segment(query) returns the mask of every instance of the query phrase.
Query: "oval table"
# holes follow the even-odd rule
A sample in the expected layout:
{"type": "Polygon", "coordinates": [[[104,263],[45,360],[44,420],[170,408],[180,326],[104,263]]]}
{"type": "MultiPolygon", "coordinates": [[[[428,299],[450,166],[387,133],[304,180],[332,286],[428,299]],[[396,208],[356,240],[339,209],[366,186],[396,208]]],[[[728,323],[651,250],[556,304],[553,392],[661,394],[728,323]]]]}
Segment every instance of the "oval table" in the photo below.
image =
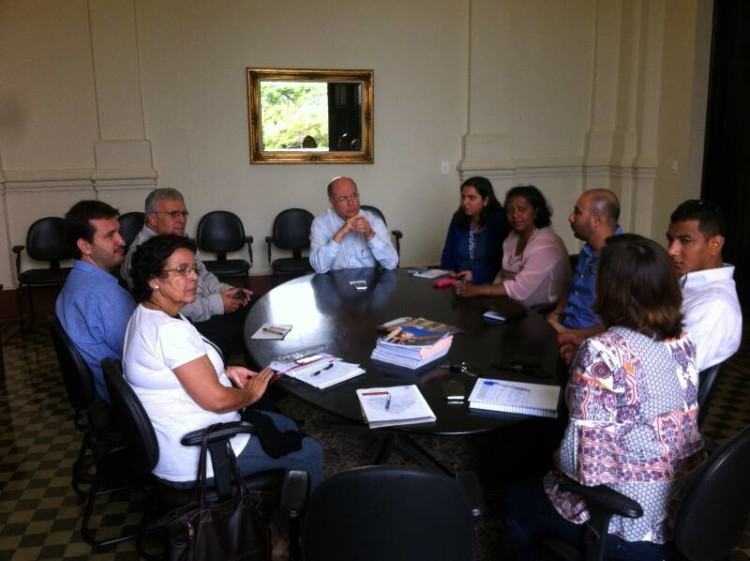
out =
{"type": "Polygon", "coordinates": [[[484,298],[462,299],[455,296],[452,289],[434,289],[430,280],[410,276],[406,270],[350,269],[297,278],[274,288],[257,301],[247,316],[244,333],[246,347],[256,368],[264,366],[281,356],[305,349],[320,348],[349,362],[359,363],[366,370],[365,374],[324,390],[320,390],[293,379],[283,378],[278,382],[287,392],[326,411],[360,424],[364,422],[355,389],[372,387],[417,384],[438,419],[433,424],[393,427],[398,430],[435,434],[462,435],[488,431],[524,418],[516,415],[470,410],[467,403],[448,403],[443,397],[441,381],[457,378],[465,384],[467,398],[476,378],[440,366],[463,361],[469,363],[471,372],[484,377],[550,384],[557,384],[558,355],[555,332],[539,314],[530,310],[525,317],[502,324],[488,323],[481,314],[488,309],[513,309],[521,306],[505,298],[484,298]],[[370,356],[378,338],[377,326],[401,316],[422,317],[459,327],[448,356],[419,372],[372,362],[370,356]],[[252,335],[266,322],[292,324],[293,328],[283,340],[251,339],[252,335]],[[357,291],[349,283],[354,280],[365,280],[367,291],[357,291]]]}

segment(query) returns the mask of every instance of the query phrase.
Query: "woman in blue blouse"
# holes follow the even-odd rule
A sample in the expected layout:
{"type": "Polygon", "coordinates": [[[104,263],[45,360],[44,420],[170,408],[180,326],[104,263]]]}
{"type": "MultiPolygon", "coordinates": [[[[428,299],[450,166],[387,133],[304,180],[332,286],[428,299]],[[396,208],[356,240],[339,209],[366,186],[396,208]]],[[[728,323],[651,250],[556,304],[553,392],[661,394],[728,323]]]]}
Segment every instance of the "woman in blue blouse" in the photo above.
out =
{"type": "Polygon", "coordinates": [[[502,243],[508,233],[508,226],[504,211],[496,197],[491,183],[487,178],[477,176],[467,179],[461,186],[461,204],[452,217],[442,254],[441,267],[453,271],[454,276],[475,284],[492,283],[500,267],[502,256],[502,243]]]}

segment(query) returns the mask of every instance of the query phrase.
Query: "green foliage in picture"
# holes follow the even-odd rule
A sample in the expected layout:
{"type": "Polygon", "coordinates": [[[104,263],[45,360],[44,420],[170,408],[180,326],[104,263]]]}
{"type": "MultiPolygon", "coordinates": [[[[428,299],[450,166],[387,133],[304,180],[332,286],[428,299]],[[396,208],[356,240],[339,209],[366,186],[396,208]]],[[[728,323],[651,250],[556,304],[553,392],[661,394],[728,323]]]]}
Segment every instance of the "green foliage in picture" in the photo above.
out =
{"type": "Polygon", "coordinates": [[[303,140],[308,136],[314,139],[318,149],[329,149],[328,130],[328,97],[327,84],[323,82],[298,82],[262,81],[260,95],[263,138],[263,149],[272,151],[279,150],[298,150],[303,148],[303,140]]]}

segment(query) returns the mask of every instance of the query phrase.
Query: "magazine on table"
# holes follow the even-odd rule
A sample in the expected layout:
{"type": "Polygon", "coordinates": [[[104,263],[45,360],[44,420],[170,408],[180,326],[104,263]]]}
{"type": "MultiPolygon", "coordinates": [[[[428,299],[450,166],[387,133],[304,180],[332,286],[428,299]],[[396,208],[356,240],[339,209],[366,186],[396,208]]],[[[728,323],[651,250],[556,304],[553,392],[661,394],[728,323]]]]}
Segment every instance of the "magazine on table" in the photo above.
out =
{"type": "Polygon", "coordinates": [[[434,321],[428,320],[424,318],[410,318],[403,322],[399,323],[392,328],[385,337],[379,340],[378,345],[382,342],[392,345],[415,346],[428,346],[433,345],[445,337],[459,331],[457,327],[434,321]]]}

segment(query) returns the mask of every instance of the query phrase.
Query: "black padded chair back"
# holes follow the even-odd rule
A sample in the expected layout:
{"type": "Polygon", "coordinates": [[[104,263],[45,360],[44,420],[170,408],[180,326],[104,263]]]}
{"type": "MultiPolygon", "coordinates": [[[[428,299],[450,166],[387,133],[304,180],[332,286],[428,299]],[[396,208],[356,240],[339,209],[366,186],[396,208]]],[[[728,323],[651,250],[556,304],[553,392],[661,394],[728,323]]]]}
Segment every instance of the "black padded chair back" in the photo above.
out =
{"type": "Polygon", "coordinates": [[[739,544],[747,524],[750,511],[750,427],[744,429],[712,454],[690,480],[675,522],[675,544],[679,552],[690,561],[710,561],[729,558],[730,552],[739,544]]]}
{"type": "Polygon", "coordinates": [[[459,484],[454,480],[436,472],[416,467],[370,466],[338,473],[322,483],[312,496],[304,519],[302,543],[305,561],[434,561],[438,560],[467,561],[475,558],[474,524],[470,505],[459,484]]]}
{"type": "Polygon", "coordinates": [[[385,217],[383,213],[377,207],[370,205],[361,205],[360,209],[368,211],[374,214],[380,218],[383,222],[387,226],[387,222],[385,217]]]}
{"type": "Polygon", "coordinates": [[[88,410],[95,398],[95,392],[92,372],[79,353],[68,336],[57,317],[53,317],[50,328],[55,351],[63,377],[69,400],[77,413],[88,410]]]}
{"type": "Polygon", "coordinates": [[[120,233],[128,248],[143,227],[145,216],[143,212],[134,211],[125,213],[119,216],[120,233]]]}
{"type": "Polygon", "coordinates": [[[301,257],[301,251],[310,248],[310,235],[311,225],[314,219],[314,215],[305,209],[297,208],[291,208],[283,211],[277,215],[274,221],[272,229],[272,241],[278,248],[292,251],[295,258],[301,257]]]}
{"type": "Polygon", "coordinates": [[[241,250],[246,242],[245,230],[241,220],[236,214],[228,211],[211,211],[200,219],[197,230],[197,244],[199,248],[217,254],[219,260],[225,260],[228,252],[241,250]]]}
{"type": "Polygon", "coordinates": [[[66,240],[64,219],[60,217],[46,217],[35,221],[28,229],[25,248],[28,254],[32,259],[49,262],[52,269],[59,269],[61,261],[72,258],[72,254],[66,240]]]}
{"type": "Polygon", "coordinates": [[[148,476],[156,465],[159,458],[159,450],[157,438],[151,422],[142,404],[124,377],[121,362],[115,359],[104,359],[102,363],[103,372],[111,400],[111,408],[114,418],[122,432],[125,443],[130,452],[129,458],[133,468],[139,475],[148,476]]]}
{"type": "Polygon", "coordinates": [[[697,401],[699,406],[698,421],[699,427],[703,423],[718,377],[721,367],[723,363],[720,363],[703,370],[699,374],[699,385],[697,401]]]}

